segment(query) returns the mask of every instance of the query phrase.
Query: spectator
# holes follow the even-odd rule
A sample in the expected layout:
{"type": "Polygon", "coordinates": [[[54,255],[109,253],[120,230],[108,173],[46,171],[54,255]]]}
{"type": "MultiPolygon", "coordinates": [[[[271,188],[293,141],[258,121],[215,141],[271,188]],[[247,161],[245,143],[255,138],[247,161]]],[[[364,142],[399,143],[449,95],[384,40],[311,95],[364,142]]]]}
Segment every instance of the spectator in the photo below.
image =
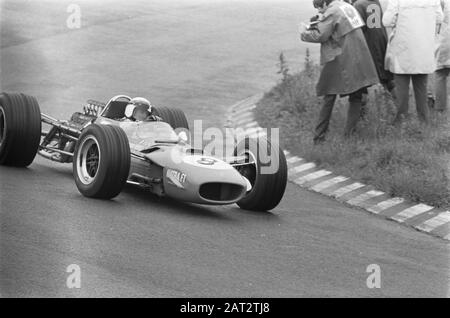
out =
{"type": "Polygon", "coordinates": [[[364,23],[355,8],[345,2],[337,0],[314,0],[314,5],[323,15],[318,24],[311,30],[302,31],[301,38],[305,42],[321,43],[321,60],[322,70],[316,90],[318,96],[325,96],[317,125],[315,130],[314,143],[317,144],[325,140],[337,95],[349,96],[349,105],[345,133],[346,137],[352,134],[360,117],[362,101],[363,89],[378,83],[378,76],[365,39],[362,30],[364,23]]]}
{"type": "Polygon", "coordinates": [[[448,105],[447,78],[448,79],[450,72],[450,0],[441,0],[441,3],[444,14],[444,20],[442,25],[440,29],[439,40],[439,46],[437,55],[438,59],[437,59],[436,84],[436,97],[435,110],[443,112],[447,109],[448,105]]]}
{"type": "Polygon", "coordinates": [[[395,99],[395,85],[393,79],[393,74],[389,71],[385,69],[385,60],[388,41],[388,38],[386,30],[382,23],[383,13],[379,0],[357,0],[352,4],[357,10],[366,24],[363,28],[363,30],[368,46],[374,61],[381,84],[389,91],[395,99]]]}
{"type": "Polygon", "coordinates": [[[428,75],[432,73],[436,70],[435,50],[436,45],[435,38],[436,26],[442,22],[442,13],[440,0],[390,0],[386,11],[383,17],[383,25],[394,29],[389,41],[386,59],[386,68],[391,71],[394,75],[397,97],[398,111],[394,123],[397,124],[401,122],[403,116],[407,116],[409,105],[409,87],[412,79],[416,101],[416,106],[419,118],[424,123],[428,123],[427,87],[428,75]]]}

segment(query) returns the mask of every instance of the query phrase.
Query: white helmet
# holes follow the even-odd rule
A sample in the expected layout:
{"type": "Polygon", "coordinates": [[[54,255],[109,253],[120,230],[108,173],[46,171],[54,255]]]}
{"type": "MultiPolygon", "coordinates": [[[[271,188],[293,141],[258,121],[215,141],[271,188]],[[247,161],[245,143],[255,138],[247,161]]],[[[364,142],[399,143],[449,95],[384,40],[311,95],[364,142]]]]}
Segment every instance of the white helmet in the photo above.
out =
{"type": "Polygon", "coordinates": [[[134,97],[136,98],[131,99],[125,109],[125,116],[129,118],[133,116],[134,111],[137,107],[141,108],[142,107],[144,108],[151,113],[152,113],[152,106],[149,100],[146,99],[142,97],[134,97]]]}

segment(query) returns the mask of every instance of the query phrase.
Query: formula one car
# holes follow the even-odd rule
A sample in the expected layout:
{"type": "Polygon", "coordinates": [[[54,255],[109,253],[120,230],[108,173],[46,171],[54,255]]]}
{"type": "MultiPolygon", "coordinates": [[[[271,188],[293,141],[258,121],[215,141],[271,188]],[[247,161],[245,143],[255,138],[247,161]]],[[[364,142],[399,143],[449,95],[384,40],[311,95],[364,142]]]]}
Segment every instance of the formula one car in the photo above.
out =
{"type": "Polygon", "coordinates": [[[186,134],[174,132],[179,128],[189,131],[188,122],[184,113],[179,109],[163,107],[153,107],[153,111],[162,121],[124,121],[125,111],[131,99],[124,95],[115,96],[106,103],[90,100],[83,106],[83,111],[74,113],[69,121],[58,120],[40,112],[40,108],[37,101],[34,97],[23,94],[1,93],[0,98],[0,165],[26,167],[32,163],[37,153],[47,159],[62,163],[72,163],[74,180],[80,193],[87,197],[106,199],[111,199],[118,195],[127,183],[142,187],[159,196],[167,196],[181,201],[211,205],[223,205],[237,203],[241,208],[249,210],[267,211],[276,207],[282,198],[285,191],[287,180],[287,165],[285,156],[278,146],[273,145],[265,138],[245,138],[236,144],[233,156],[229,158],[218,158],[205,154],[203,149],[195,149],[188,144],[186,134]],[[262,169],[268,163],[260,158],[262,146],[275,162],[278,168],[269,173],[264,173],[262,169]],[[42,131],[42,124],[48,125],[50,130],[42,131]]]}

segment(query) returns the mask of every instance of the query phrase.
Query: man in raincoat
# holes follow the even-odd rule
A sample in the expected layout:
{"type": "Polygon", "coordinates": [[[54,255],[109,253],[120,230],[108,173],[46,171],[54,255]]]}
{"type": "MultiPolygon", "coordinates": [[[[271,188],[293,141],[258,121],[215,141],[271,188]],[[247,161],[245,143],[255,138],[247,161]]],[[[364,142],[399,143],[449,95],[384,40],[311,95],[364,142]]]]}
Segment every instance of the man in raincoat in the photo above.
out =
{"type": "Polygon", "coordinates": [[[319,116],[319,120],[315,130],[314,143],[317,144],[324,141],[337,95],[349,96],[349,105],[345,135],[349,136],[353,133],[360,117],[364,89],[379,82],[377,71],[363,33],[362,28],[365,24],[354,7],[345,2],[337,0],[314,0],[313,4],[323,15],[319,22],[312,29],[304,31],[301,35],[302,41],[321,44],[321,59],[322,71],[316,89],[318,96],[324,96],[323,106],[319,116]]]}
{"type": "Polygon", "coordinates": [[[396,86],[397,103],[398,109],[394,124],[400,124],[405,117],[409,117],[410,84],[413,83],[417,111],[419,120],[425,124],[429,122],[429,115],[427,99],[427,90],[428,76],[436,70],[436,59],[435,55],[436,43],[436,31],[442,22],[442,10],[440,0],[390,0],[383,16],[383,23],[386,27],[390,27],[394,30],[390,38],[386,55],[386,68],[393,73],[396,86]]]}
{"type": "Polygon", "coordinates": [[[377,70],[381,84],[393,95],[395,95],[394,90],[395,87],[393,74],[389,71],[385,70],[385,60],[388,41],[388,37],[387,32],[382,23],[383,13],[379,0],[357,0],[352,4],[357,10],[366,24],[363,28],[363,31],[377,70]]]}

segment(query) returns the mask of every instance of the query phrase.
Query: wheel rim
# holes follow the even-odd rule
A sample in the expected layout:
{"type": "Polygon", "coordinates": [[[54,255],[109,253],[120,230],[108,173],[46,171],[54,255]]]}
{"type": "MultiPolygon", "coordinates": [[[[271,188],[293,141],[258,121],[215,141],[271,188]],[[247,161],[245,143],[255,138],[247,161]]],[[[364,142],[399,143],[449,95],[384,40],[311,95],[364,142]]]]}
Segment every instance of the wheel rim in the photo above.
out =
{"type": "Polygon", "coordinates": [[[83,184],[88,185],[95,181],[97,176],[100,165],[100,161],[101,155],[99,144],[96,138],[92,136],[90,136],[83,140],[81,145],[77,154],[77,173],[80,180],[83,184]]]}
{"type": "Polygon", "coordinates": [[[249,151],[245,151],[242,155],[246,156],[246,162],[247,160],[250,164],[243,166],[238,167],[238,169],[237,169],[241,175],[248,179],[252,187],[251,191],[247,191],[247,193],[251,192],[253,189],[256,182],[258,168],[257,166],[257,162],[256,158],[253,153],[249,151]]]}
{"type": "Polygon", "coordinates": [[[6,135],[6,120],[4,110],[1,106],[0,109],[0,148],[6,135]]]}

